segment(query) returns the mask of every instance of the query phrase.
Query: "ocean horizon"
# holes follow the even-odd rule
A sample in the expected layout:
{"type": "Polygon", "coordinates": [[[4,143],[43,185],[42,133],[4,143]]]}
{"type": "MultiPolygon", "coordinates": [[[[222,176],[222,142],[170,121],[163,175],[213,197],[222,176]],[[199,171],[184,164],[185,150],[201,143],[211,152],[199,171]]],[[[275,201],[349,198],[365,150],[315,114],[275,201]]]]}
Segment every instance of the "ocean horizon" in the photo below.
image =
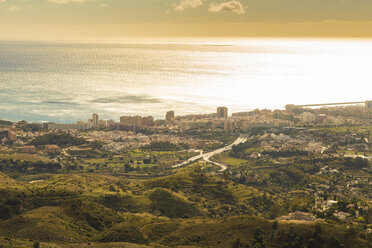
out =
{"type": "Polygon", "coordinates": [[[117,120],[124,115],[153,115],[156,119],[164,118],[166,111],[174,110],[177,115],[211,113],[219,106],[227,106],[230,112],[248,111],[258,108],[283,109],[286,103],[299,104],[371,100],[372,76],[370,69],[370,59],[372,55],[372,40],[310,39],[266,39],[228,40],[215,40],[159,41],[102,42],[0,41],[0,118],[13,121],[24,120],[34,122],[51,121],[59,123],[69,123],[88,119],[93,112],[98,113],[100,118],[117,120]]]}

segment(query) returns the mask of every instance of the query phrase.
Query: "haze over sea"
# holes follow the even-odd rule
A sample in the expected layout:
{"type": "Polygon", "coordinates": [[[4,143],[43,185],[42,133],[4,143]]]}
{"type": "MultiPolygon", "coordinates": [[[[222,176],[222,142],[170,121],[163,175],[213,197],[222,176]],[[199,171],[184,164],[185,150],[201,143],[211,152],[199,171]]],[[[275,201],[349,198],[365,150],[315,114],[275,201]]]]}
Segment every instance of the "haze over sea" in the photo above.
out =
{"type": "Polygon", "coordinates": [[[205,113],[214,112],[216,107],[221,105],[229,107],[229,112],[246,111],[256,108],[284,108],[285,104],[292,103],[296,104],[347,101],[363,101],[372,98],[372,73],[371,68],[372,40],[263,40],[254,39],[250,40],[210,40],[196,41],[99,43],[67,42],[24,42],[0,41],[0,118],[15,121],[23,119],[30,121],[52,121],[66,123],[88,119],[93,112],[99,113],[101,118],[118,120],[121,115],[152,115],[156,118],[163,118],[167,110],[175,110],[176,114],[205,113]]]}

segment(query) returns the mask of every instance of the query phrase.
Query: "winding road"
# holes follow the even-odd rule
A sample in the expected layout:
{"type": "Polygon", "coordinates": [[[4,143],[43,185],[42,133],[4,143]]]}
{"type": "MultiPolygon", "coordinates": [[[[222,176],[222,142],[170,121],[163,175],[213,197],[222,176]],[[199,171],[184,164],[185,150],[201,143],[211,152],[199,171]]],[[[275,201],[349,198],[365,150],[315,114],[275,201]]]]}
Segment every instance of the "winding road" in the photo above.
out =
{"type": "Polygon", "coordinates": [[[233,143],[229,145],[211,152],[203,154],[205,153],[201,152],[201,154],[193,157],[187,160],[182,163],[173,166],[173,168],[175,168],[180,167],[196,161],[200,159],[202,159],[207,162],[211,163],[217,166],[221,167],[222,168],[218,171],[221,172],[222,172],[226,170],[227,168],[226,166],[220,163],[216,162],[210,160],[211,157],[218,154],[231,150],[233,146],[237,145],[241,143],[245,143],[248,139],[248,136],[244,135],[240,135],[233,143]]]}

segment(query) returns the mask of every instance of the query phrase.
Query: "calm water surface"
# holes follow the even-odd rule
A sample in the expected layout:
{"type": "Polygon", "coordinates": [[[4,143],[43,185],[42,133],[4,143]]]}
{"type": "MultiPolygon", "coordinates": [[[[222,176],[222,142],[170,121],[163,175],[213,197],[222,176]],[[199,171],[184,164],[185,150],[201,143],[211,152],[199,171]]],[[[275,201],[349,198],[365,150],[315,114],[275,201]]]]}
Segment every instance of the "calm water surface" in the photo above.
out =
{"type": "Polygon", "coordinates": [[[92,112],[97,112],[104,118],[118,119],[122,115],[153,115],[157,118],[162,118],[167,110],[172,109],[179,114],[213,112],[218,105],[227,105],[233,111],[243,111],[258,108],[282,108],[289,102],[294,104],[345,101],[356,101],[372,99],[372,41],[312,40],[248,40],[246,41],[161,42],[121,43],[67,43],[45,42],[16,42],[0,41],[0,118],[12,120],[71,122],[88,119],[92,112]]]}

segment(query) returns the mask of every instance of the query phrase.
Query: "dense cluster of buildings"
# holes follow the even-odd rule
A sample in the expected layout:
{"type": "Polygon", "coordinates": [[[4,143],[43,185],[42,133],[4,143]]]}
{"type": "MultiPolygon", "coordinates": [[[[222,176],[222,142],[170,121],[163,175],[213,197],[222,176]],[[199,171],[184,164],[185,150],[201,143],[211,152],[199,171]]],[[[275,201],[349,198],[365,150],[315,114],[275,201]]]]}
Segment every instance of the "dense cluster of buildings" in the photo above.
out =
{"type": "MultiPolygon", "coordinates": [[[[305,126],[367,125],[372,125],[372,104],[369,100],[364,106],[353,104],[345,106],[324,106],[314,109],[307,106],[290,106],[283,110],[256,109],[252,111],[235,113],[228,115],[228,107],[218,107],[215,113],[194,115],[176,116],[175,111],[168,111],[163,120],[156,120],[151,116],[144,117],[140,116],[121,116],[119,122],[99,119],[99,115],[95,113],[86,121],[80,121],[75,124],[58,124],[52,123],[38,124],[38,131],[18,129],[20,123],[10,126],[0,127],[0,144],[13,144],[20,148],[23,153],[43,152],[49,154],[58,154],[63,151],[58,147],[47,146],[42,148],[28,145],[25,141],[32,139],[44,134],[46,127],[51,132],[67,132],[75,136],[91,141],[101,141],[105,150],[118,152],[130,148],[139,148],[154,142],[170,142],[176,144],[185,144],[194,149],[198,149],[200,144],[207,141],[199,139],[180,138],[184,135],[176,135],[190,130],[234,131],[241,132],[247,131],[252,128],[259,128],[296,127],[300,129],[305,126]],[[136,132],[145,130],[155,132],[136,132]]],[[[264,136],[259,138],[265,151],[285,149],[284,150],[300,148],[305,151],[322,153],[326,149],[323,144],[300,134],[297,139],[291,139],[283,135],[264,136]]],[[[353,137],[341,137],[339,142],[352,143],[347,140],[353,137]]]]}
{"type": "Polygon", "coordinates": [[[146,117],[136,116],[122,116],[124,117],[120,117],[120,123],[124,125],[131,126],[154,126],[155,122],[154,123],[154,118],[151,116],[146,117]]]}
{"type": "Polygon", "coordinates": [[[93,113],[91,118],[86,122],[82,121],[79,121],[75,124],[62,124],[48,123],[46,127],[50,130],[92,130],[102,129],[119,130],[134,131],[144,129],[152,128],[156,126],[160,126],[164,127],[171,123],[177,123],[185,121],[190,121],[212,119],[228,119],[228,109],[225,107],[217,107],[217,113],[209,114],[196,115],[176,116],[174,111],[169,111],[166,113],[165,120],[157,120],[156,122],[152,116],[143,117],[138,115],[136,116],[124,116],[120,117],[120,121],[116,122],[112,120],[100,120],[98,114],[93,113]]]}
{"type": "Polygon", "coordinates": [[[101,129],[102,129],[106,128],[115,123],[113,120],[103,121],[105,120],[99,120],[99,118],[98,114],[94,113],[93,113],[91,118],[86,122],[82,121],[79,121],[75,124],[63,124],[47,123],[47,128],[50,130],[54,130],[58,129],[63,130],[73,130],[71,129],[80,130],[101,129]]]}
{"type": "Polygon", "coordinates": [[[122,151],[129,148],[133,149],[142,147],[150,144],[153,142],[169,142],[177,145],[182,144],[186,145],[191,149],[195,149],[201,144],[206,142],[216,144],[216,141],[210,141],[196,138],[192,138],[184,136],[180,136],[172,134],[144,134],[131,131],[122,131],[118,130],[110,131],[104,131],[97,130],[85,133],[79,136],[90,142],[97,141],[104,145],[102,148],[107,151],[116,152],[122,151]]]}
{"type": "Polygon", "coordinates": [[[120,122],[117,123],[113,120],[100,120],[98,114],[93,113],[91,118],[86,122],[80,120],[75,124],[62,124],[48,123],[48,129],[51,130],[88,130],[95,129],[93,130],[101,129],[124,130],[135,130],[141,127],[150,127],[155,125],[154,118],[151,116],[146,117],[138,116],[124,116],[120,117],[120,122]]]}
{"type": "MultiPolygon", "coordinates": [[[[152,130],[177,130],[182,131],[196,128],[219,129],[230,131],[243,131],[252,128],[261,128],[281,127],[311,125],[327,126],[346,125],[368,125],[372,124],[372,101],[364,102],[342,103],[301,105],[287,104],[285,110],[271,110],[265,109],[234,113],[229,116],[227,107],[218,107],[216,113],[176,116],[175,111],[168,111],[163,120],[156,120],[151,116],[144,117],[139,115],[133,116],[121,116],[119,123],[112,120],[100,120],[98,114],[94,113],[88,121],[80,121],[75,124],[61,124],[49,123],[45,124],[49,130],[112,130],[129,131],[152,130]]],[[[16,140],[16,135],[10,129],[8,137],[11,140],[16,140]]]]}

